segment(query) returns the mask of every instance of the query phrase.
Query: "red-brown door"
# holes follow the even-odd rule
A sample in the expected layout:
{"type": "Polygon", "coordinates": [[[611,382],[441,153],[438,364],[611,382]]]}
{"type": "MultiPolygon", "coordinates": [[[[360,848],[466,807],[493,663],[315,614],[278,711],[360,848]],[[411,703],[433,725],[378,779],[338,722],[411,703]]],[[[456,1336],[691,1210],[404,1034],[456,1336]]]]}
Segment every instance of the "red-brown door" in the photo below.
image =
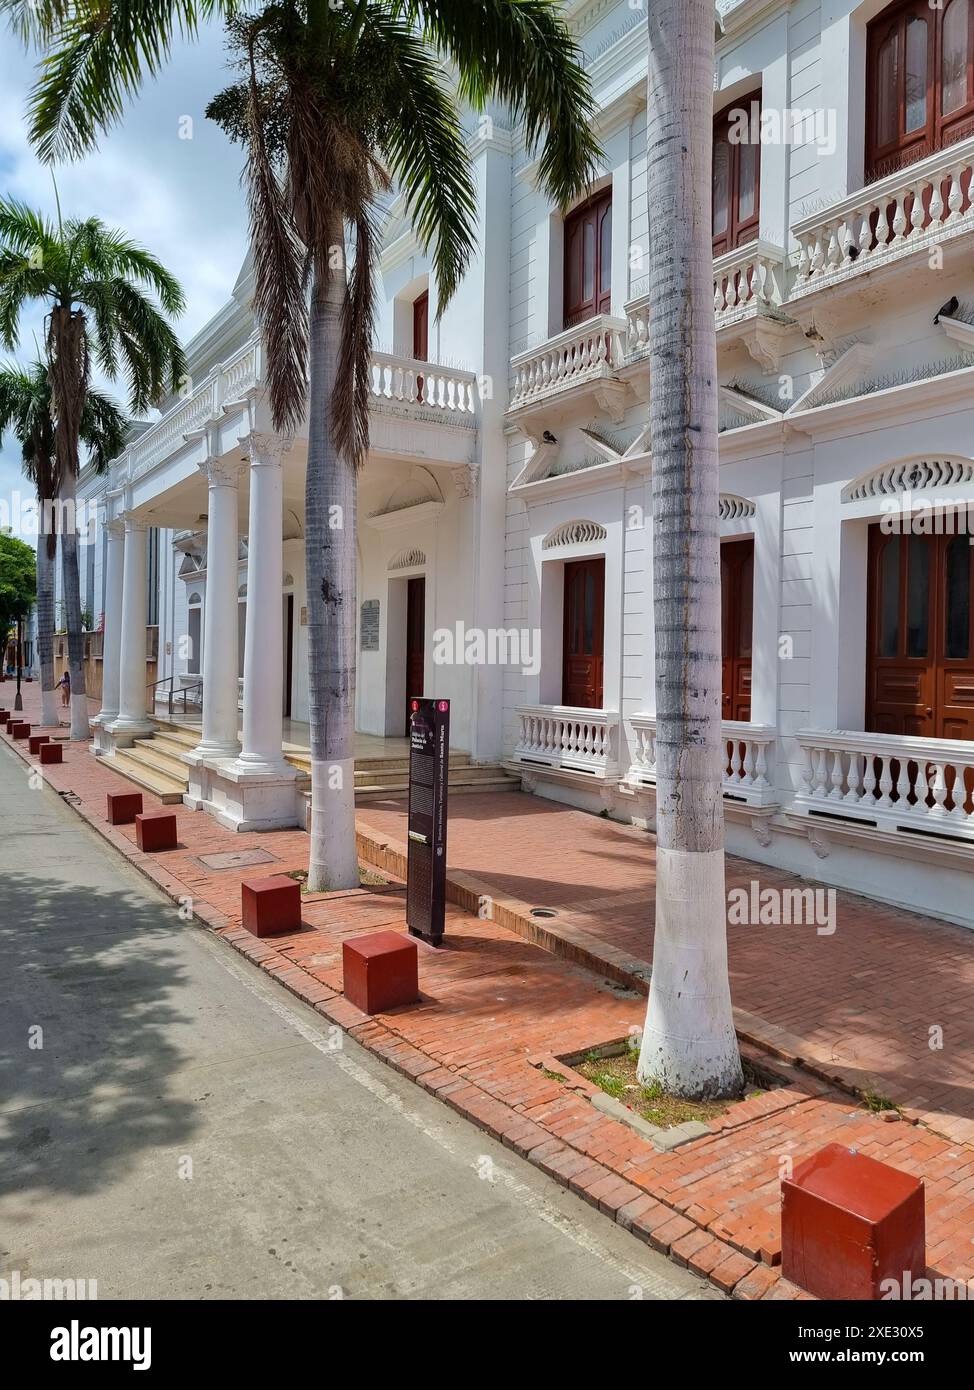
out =
{"type": "Polygon", "coordinates": [[[563,698],[564,705],[579,708],[602,708],[603,694],[605,562],[602,558],[565,563],[564,579],[563,698]]]}
{"type": "Polygon", "coordinates": [[[722,683],[722,719],[749,722],[751,706],[754,546],[753,537],[721,543],[722,683]]]}
{"type": "MultiPolygon", "coordinates": [[[[420,295],[413,303],[413,358],[417,361],[428,361],[429,299],[428,291],[420,295]]],[[[417,399],[422,401],[424,381],[420,376],[417,380],[417,399]]]]}
{"type": "Polygon", "coordinates": [[[608,313],[611,306],[611,266],[612,220],[611,189],[607,189],[574,211],[566,218],[564,230],[564,328],[572,327],[600,313],[608,313]]]}
{"type": "Polygon", "coordinates": [[[407,591],[406,652],[406,700],[405,731],[408,736],[410,715],[409,706],[410,698],[424,695],[425,637],[425,577],[416,577],[408,580],[407,591]]]}
{"type": "Polygon", "coordinates": [[[869,732],[956,739],[974,739],[974,562],[968,536],[885,535],[878,524],[870,526],[868,584],[866,728],[869,732]]]}

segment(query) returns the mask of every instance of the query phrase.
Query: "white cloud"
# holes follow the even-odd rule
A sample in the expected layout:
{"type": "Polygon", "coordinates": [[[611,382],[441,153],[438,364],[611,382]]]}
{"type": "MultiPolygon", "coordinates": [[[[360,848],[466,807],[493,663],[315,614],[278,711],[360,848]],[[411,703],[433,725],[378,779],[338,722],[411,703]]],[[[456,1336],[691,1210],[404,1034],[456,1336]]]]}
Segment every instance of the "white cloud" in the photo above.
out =
{"type": "MultiPolygon", "coordinates": [[[[214,27],[204,32],[198,44],[177,44],[167,69],[130,105],[121,125],[102,138],[98,151],[79,163],[59,166],[55,172],[63,215],[95,215],[150,248],[179,279],[187,295],[187,311],[177,327],[184,341],[200,329],[227,301],[246,249],[246,211],[239,179],[243,156],[203,114],[209,98],[233,80],[226,67],[221,29],[214,27]],[[180,138],[188,126],[191,138],[180,138]]],[[[55,200],[50,170],[36,159],[28,144],[25,111],[34,60],[9,31],[0,31],[0,188],[55,217],[55,200]]],[[[0,496],[8,497],[21,484],[18,446],[8,440],[0,453],[0,496]]],[[[42,341],[44,316],[40,311],[24,317],[19,356],[24,361],[34,355],[34,335],[42,341]]]]}

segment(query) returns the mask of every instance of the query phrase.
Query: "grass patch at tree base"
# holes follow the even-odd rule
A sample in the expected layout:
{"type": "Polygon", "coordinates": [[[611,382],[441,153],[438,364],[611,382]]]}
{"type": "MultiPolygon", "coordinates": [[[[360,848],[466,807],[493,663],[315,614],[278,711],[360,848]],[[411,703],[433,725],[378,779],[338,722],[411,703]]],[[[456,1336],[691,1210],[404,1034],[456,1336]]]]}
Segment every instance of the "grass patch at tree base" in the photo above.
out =
{"type": "Polygon", "coordinates": [[[576,1070],[599,1088],[650,1123],[661,1128],[667,1128],[694,1120],[704,1123],[726,1113],[735,1103],[770,1089],[767,1078],[759,1077],[747,1059],[742,1062],[745,1080],[744,1088],[739,1095],[715,1100],[698,1101],[670,1095],[658,1084],[647,1086],[637,1080],[638,1052],[628,1050],[620,1055],[608,1056],[591,1055],[576,1065],[576,1070]]]}

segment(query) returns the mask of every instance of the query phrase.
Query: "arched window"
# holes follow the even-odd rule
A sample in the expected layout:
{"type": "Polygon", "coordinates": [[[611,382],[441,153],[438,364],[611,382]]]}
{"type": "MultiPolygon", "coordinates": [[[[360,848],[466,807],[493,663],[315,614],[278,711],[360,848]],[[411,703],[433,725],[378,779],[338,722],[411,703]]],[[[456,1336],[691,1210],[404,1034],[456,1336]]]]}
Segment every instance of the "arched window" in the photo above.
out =
{"type": "Polygon", "coordinates": [[[974,0],[950,0],[941,7],[932,7],[927,0],[898,0],[869,24],[867,43],[867,125],[866,182],[874,181],[974,133],[974,0]]]}
{"type": "Polygon", "coordinates": [[[756,239],[758,235],[760,211],[760,106],[761,94],[758,90],[736,100],[715,118],[713,144],[713,255],[718,256],[756,239]]]}

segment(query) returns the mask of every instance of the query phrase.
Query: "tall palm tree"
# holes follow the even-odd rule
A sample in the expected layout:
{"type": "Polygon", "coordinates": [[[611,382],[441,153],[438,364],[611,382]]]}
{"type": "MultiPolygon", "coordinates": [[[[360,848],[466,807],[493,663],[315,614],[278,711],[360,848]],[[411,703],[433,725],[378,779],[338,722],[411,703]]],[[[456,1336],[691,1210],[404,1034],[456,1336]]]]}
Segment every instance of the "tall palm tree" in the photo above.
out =
{"type": "Polygon", "coordinates": [[[71,690],[71,739],[89,738],[83,654],[75,508],[81,434],[92,365],[114,382],[122,371],[127,379],[131,411],[142,414],[168,391],[176,389],[185,373],[184,354],[166,316],[179,313],[185,303],[180,285],[153,255],[95,218],[54,223],[19,201],[0,198],[0,340],[10,350],[16,345],[22,311],[35,300],[46,305],[46,363],[50,381],[59,500],[67,523],[61,533],[62,574],[67,620],[71,690]],[[149,291],[158,296],[161,313],[149,291]]]}
{"type": "Polygon", "coordinates": [[[207,113],[245,148],[255,272],[255,307],[268,348],[269,396],[274,426],[286,434],[309,416],[306,521],[312,783],[312,825],[308,887],[314,890],[358,886],[354,817],[355,556],[356,474],[369,449],[370,355],[374,331],[375,196],[392,185],[401,188],[418,234],[431,255],[440,312],[456,289],[475,247],[476,196],[461,118],[463,104],[481,111],[491,99],[506,103],[521,120],[527,149],[540,149],[538,181],[562,207],[586,189],[599,150],[590,125],[594,103],[556,0],[346,0],[283,0],[242,13],[231,0],[107,6],[92,0],[0,0],[49,50],[32,103],[33,139],[45,158],[80,153],[121,114],[125,98],[166,59],[176,32],[193,33],[201,19],[222,14],[242,79],[215,98],[207,113]],[[457,75],[452,90],[443,76],[444,58],[457,75]],[[354,260],[346,263],[346,239],[354,237],[354,260]]]}
{"type": "Polygon", "coordinates": [[[721,714],[721,639],[717,379],[712,266],[711,210],[714,13],[712,0],[655,0],[649,11],[648,147],[649,205],[656,210],[650,238],[650,373],[657,722],[657,866],[655,932],[650,995],[638,1069],[640,1079],[662,1082],[668,1091],[683,1096],[724,1095],[739,1089],[742,1077],[728,982],[723,837],[721,714]]]}
{"type": "MultiPolygon", "coordinates": [[[[6,430],[12,432],[21,446],[24,473],[36,489],[38,523],[37,556],[37,604],[38,648],[41,674],[42,726],[57,725],[60,719],[54,684],[54,565],[57,537],[53,503],[59,493],[59,477],[56,453],[51,381],[46,364],[38,361],[25,368],[10,363],[0,368],[0,443],[6,430]]],[[[81,418],[80,439],[96,472],[102,473],[124,446],[128,425],[126,416],[106,394],[89,389],[81,418]]]]}

